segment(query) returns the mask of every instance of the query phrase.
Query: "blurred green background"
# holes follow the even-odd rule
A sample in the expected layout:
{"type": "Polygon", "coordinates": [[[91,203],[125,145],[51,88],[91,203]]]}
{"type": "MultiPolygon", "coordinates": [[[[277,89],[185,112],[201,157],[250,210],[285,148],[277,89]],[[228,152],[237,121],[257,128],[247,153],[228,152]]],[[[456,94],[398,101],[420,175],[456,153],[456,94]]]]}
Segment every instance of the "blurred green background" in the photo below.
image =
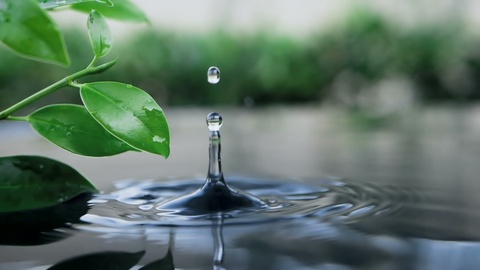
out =
{"type": "MultiPolygon", "coordinates": [[[[382,0],[289,1],[279,0],[250,1],[188,0],[176,2],[135,0],[151,19],[151,25],[109,22],[114,35],[113,51],[102,62],[119,56],[118,63],[105,73],[85,78],[81,81],[114,80],[135,85],[150,93],[165,110],[168,117],[172,136],[172,154],[169,159],[159,161],[157,156],[134,153],[127,153],[106,159],[88,159],[74,155],[52,145],[33,133],[29,126],[23,123],[2,121],[0,129],[0,153],[4,155],[32,154],[53,157],[77,168],[104,190],[110,188],[111,181],[126,178],[158,178],[183,175],[204,174],[208,164],[208,132],[205,126],[205,115],[214,110],[224,115],[225,123],[222,127],[225,171],[256,175],[278,175],[294,179],[329,174],[355,180],[412,184],[445,185],[446,189],[458,188],[458,192],[472,192],[471,198],[478,198],[480,166],[480,120],[480,33],[477,26],[480,22],[477,12],[480,1],[382,0]],[[214,65],[221,69],[222,77],[217,85],[207,83],[207,68],[214,65]]],[[[0,108],[5,108],[87,65],[92,57],[85,24],[87,15],[64,10],[51,13],[64,31],[73,66],[66,68],[21,59],[0,45],[0,108]]],[[[71,88],[55,92],[50,96],[33,104],[26,111],[37,109],[46,104],[67,102],[80,103],[77,89],[71,88]]]]}
{"type": "MultiPolygon", "coordinates": [[[[480,100],[480,39],[463,20],[461,16],[441,17],[411,26],[393,19],[384,13],[359,5],[337,19],[331,19],[327,25],[299,36],[268,30],[268,27],[253,31],[212,30],[200,32],[165,30],[145,26],[142,31],[135,31],[116,43],[112,55],[119,55],[119,62],[110,71],[86,80],[116,80],[133,84],[147,91],[162,105],[209,105],[258,106],[272,104],[330,104],[368,111],[377,114],[388,114],[408,109],[419,104],[446,102],[470,102],[480,100]],[[211,85],[206,82],[206,69],[212,65],[218,66],[223,74],[219,85],[211,85]]],[[[0,48],[0,107],[4,108],[67,75],[86,66],[91,59],[92,55],[85,29],[68,27],[65,35],[73,65],[67,69],[21,59],[14,55],[4,47],[0,48]]],[[[78,92],[73,91],[60,91],[54,95],[54,102],[79,102],[78,92]]],[[[34,106],[42,105],[41,101],[34,106]]]]}

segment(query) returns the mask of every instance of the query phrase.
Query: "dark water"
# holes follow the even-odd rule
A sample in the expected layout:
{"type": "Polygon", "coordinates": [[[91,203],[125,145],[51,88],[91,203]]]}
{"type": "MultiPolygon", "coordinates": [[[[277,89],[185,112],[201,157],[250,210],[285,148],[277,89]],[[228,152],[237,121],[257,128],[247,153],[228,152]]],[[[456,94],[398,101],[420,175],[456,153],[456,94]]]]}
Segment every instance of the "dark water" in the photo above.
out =
{"type": "MultiPolygon", "coordinates": [[[[162,210],[162,202],[194,191],[204,182],[204,177],[184,180],[166,180],[172,173],[161,172],[163,160],[155,160],[156,168],[151,168],[150,180],[131,180],[115,181],[113,191],[67,203],[90,207],[77,207],[79,220],[56,229],[39,232],[16,230],[0,234],[0,269],[175,269],[228,269],[476,269],[480,269],[480,216],[478,199],[480,162],[480,114],[476,108],[445,108],[420,111],[397,118],[379,120],[353,118],[347,115],[306,108],[295,108],[252,111],[228,111],[222,114],[228,121],[222,129],[225,176],[230,186],[243,190],[263,200],[264,206],[217,214],[179,215],[162,210]],[[275,173],[281,177],[248,177],[244,175],[266,175],[275,173]],[[323,177],[323,172],[347,178],[323,177]],[[236,172],[241,176],[232,176],[228,170],[236,172]]],[[[208,140],[205,136],[200,139],[199,154],[194,151],[195,147],[185,147],[185,163],[197,157],[200,169],[193,163],[171,168],[179,175],[206,172],[205,158],[208,140]]],[[[186,126],[192,123],[193,134],[197,131],[192,111],[186,110],[171,116],[173,137],[186,137],[186,126]]],[[[128,156],[127,160],[97,161],[97,167],[110,161],[119,165],[110,174],[120,173],[127,176],[131,168],[151,165],[148,159],[135,160],[128,156]]],[[[42,145],[25,151],[9,148],[5,143],[0,146],[0,154],[54,153],[50,157],[62,156],[42,145]]],[[[82,162],[93,181],[105,172],[98,172],[82,162]]],[[[18,132],[30,140],[19,128],[3,129],[5,136],[18,132]]],[[[199,118],[199,132],[205,132],[203,111],[199,118]]],[[[71,165],[76,166],[76,160],[72,159],[71,165]]]]}

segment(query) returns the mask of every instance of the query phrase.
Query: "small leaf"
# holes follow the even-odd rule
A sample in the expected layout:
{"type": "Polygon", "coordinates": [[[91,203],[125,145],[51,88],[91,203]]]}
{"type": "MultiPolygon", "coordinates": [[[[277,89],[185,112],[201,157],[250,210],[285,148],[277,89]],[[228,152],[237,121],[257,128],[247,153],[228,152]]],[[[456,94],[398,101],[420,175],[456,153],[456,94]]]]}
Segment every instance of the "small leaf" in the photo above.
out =
{"type": "Polygon", "coordinates": [[[134,4],[129,0],[104,0],[100,1],[81,3],[75,4],[71,6],[75,10],[87,13],[90,13],[91,10],[96,10],[102,13],[105,17],[119,20],[123,21],[142,22],[149,22],[147,16],[134,4]],[[103,4],[107,2],[107,5],[103,4]]]}
{"type": "Polygon", "coordinates": [[[93,185],[75,170],[67,165],[51,159],[35,156],[15,156],[0,158],[0,212],[9,212],[36,209],[55,205],[72,198],[84,192],[95,192],[97,191],[93,185]]]}
{"type": "Polygon", "coordinates": [[[58,27],[54,22],[39,5],[35,0],[0,0],[0,41],[13,50],[24,57],[40,61],[64,65],[69,65],[70,61],[66,49],[63,37],[58,27]]]}
{"type": "Polygon", "coordinates": [[[89,34],[92,47],[95,54],[98,58],[105,56],[110,50],[112,46],[112,40],[110,30],[106,21],[102,14],[94,10],[92,10],[89,16],[87,24],[89,34]]]}
{"type": "Polygon", "coordinates": [[[46,139],[60,147],[77,154],[88,156],[106,156],[115,155],[130,150],[135,150],[124,142],[118,139],[105,130],[100,124],[93,119],[89,113],[83,106],[66,104],[64,105],[53,105],[44,107],[36,111],[28,116],[28,121],[36,131],[46,139]]]}
{"type": "Polygon", "coordinates": [[[77,3],[88,2],[92,2],[97,0],[37,0],[39,3],[41,8],[44,9],[52,9],[58,7],[69,5],[77,3]]]}
{"type": "Polygon", "coordinates": [[[170,150],[170,139],[168,123],[162,109],[149,94],[142,90],[133,86],[115,82],[95,82],[82,85],[80,90],[81,96],[86,108],[92,115],[104,128],[117,137],[135,148],[168,157],[170,150]]]}

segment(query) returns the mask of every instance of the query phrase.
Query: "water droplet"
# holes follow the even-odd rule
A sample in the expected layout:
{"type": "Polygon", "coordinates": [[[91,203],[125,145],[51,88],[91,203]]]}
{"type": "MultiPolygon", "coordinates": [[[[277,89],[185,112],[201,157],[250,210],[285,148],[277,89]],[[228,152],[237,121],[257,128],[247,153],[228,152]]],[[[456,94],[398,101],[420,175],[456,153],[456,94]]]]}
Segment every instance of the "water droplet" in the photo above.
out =
{"type": "Polygon", "coordinates": [[[65,0],[57,0],[56,3],[58,5],[64,5],[68,2],[65,0]]]}
{"type": "Polygon", "coordinates": [[[213,112],[209,114],[208,115],[206,119],[206,120],[208,128],[211,131],[219,131],[223,123],[223,120],[221,115],[215,112],[213,112]]]}
{"type": "Polygon", "coordinates": [[[128,84],[127,83],[126,88],[130,88],[128,89],[132,88],[132,85],[130,84],[128,84]]]}
{"type": "Polygon", "coordinates": [[[220,71],[217,67],[213,66],[209,68],[207,72],[207,79],[210,84],[217,84],[220,80],[220,71]]]}
{"type": "Polygon", "coordinates": [[[165,138],[160,137],[157,135],[156,134],[153,138],[153,141],[156,142],[163,143],[165,140],[165,138]]]}
{"type": "Polygon", "coordinates": [[[71,136],[73,134],[71,132],[67,132],[66,134],[67,136],[71,136]]]}
{"type": "Polygon", "coordinates": [[[95,0],[95,2],[106,4],[107,6],[112,7],[114,6],[114,3],[110,0],[95,0]]]}

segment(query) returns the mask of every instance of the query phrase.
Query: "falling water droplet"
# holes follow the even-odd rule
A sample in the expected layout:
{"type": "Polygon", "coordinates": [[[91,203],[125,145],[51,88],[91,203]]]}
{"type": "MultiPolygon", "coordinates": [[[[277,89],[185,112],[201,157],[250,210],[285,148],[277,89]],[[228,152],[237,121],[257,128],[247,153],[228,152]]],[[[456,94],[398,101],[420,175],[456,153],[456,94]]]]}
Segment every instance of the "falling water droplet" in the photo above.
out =
{"type": "Polygon", "coordinates": [[[219,131],[223,123],[223,120],[221,115],[215,112],[213,112],[209,114],[208,115],[206,119],[206,120],[208,128],[211,131],[219,131]]]}
{"type": "Polygon", "coordinates": [[[220,80],[220,71],[217,67],[213,66],[209,68],[207,72],[207,79],[210,84],[217,84],[220,80]]]}

